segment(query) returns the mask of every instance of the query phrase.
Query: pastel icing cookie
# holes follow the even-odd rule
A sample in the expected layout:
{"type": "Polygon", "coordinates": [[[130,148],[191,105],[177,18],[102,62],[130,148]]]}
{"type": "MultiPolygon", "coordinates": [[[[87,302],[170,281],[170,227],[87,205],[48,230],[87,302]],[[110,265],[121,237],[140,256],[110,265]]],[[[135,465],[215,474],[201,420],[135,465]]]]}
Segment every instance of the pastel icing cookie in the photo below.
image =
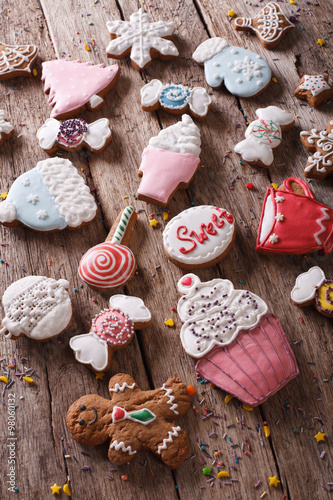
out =
{"type": "Polygon", "coordinates": [[[107,56],[116,59],[123,59],[130,56],[132,65],[135,69],[140,70],[144,69],[151,64],[153,58],[158,58],[162,60],[168,60],[177,57],[179,53],[176,47],[170,39],[175,31],[175,24],[171,22],[158,21],[156,22],[150,22],[149,17],[142,8],[130,16],[130,21],[110,21],[106,23],[111,39],[111,41],[106,50],[107,56]]]}
{"type": "Polygon", "coordinates": [[[205,76],[208,84],[214,88],[219,88],[223,83],[232,94],[242,97],[251,97],[264,91],[270,82],[271,78],[271,69],[267,62],[260,56],[243,48],[229,45],[225,39],[216,37],[211,38],[200,44],[192,56],[193,60],[200,65],[204,65],[205,76]]]}
{"type": "Polygon", "coordinates": [[[182,212],[171,220],[167,225],[163,233],[163,243],[165,252],[169,260],[179,267],[186,269],[197,269],[209,267],[215,264],[224,258],[230,250],[235,240],[235,224],[234,217],[224,209],[212,206],[202,205],[203,206],[193,207],[182,212]]]}
{"type": "Polygon", "coordinates": [[[88,334],[78,335],[71,338],[69,344],[75,354],[76,359],[81,363],[85,364],[95,371],[99,372],[107,370],[110,366],[112,361],[112,356],[115,351],[124,347],[133,339],[134,331],[150,325],[151,321],[151,313],[140,298],[123,295],[116,295],[110,298],[109,309],[105,309],[95,316],[93,320],[91,329],[88,334]]]}
{"type": "Polygon", "coordinates": [[[306,166],[304,170],[304,174],[306,178],[320,179],[324,179],[328,176],[333,175],[333,118],[331,118],[327,125],[326,130],[318,131],[316,128],[309,131],[301,131],[300,136],[301,142],[308,152],[312,153],[312,156],[308,157],[306,166]]]}
{"type": "Polygon", "coordinates": [[[51,118],[65,119],[74,117],[81,113],[84,109],[95,110],[99,109],[104,103],[104,97],[114,86],[120,74],[120,70],[119,66],[115,65],[105,67],[104,64],[95,65],[89,62],[84,63],[79,60],[71,61],[62,59],[58,60],[48,61],[43,63],[42,81],[44,82],[44,92],[49,94],[49,103],[53,108],[51,114],[51,118]]]}
{"type": "Polygon", "coordinates": [[[0,111],[0,147],[3,143],[3,142],[12,136],[14,132],[14,127],[7,119],[5,111],[1,110],[0,111]]]}
{"type": "Polygon", "coordinates": [[[142,391],[131,376],[121,373],[112,377],[109,382],[109,389],[110,401],[96,394],[90,394],[82,397],[72,404],[68,411],[66,420],[67,426],[74,439],[81,444],[94,446],[109,441],[108,457],[111,462],[117,465],[125,464],[134,459],[141,449],[149,450],[166,465],[172,469],[178,468],[187,457],[189,453],[189,443],[187,435],[179,426],[175,424],[174,420],[186,414],[190,404],[190,399],[187,388],[180,379],[171,377],[159,388],[147,391],[142,391]]]}
{"type": "Polygon", "coordinates": [[[68,328],[71,322],[72,314],[72,307],[70,298],[67,291],[69,287],[69,282],[63,279],[57,280],[43,276],[27,276],[11,284],[6,290],[2,298],[2,302],[5,313],[2,323],[1,333],[7,338],[15,340],[20,337],[25,336],[38,341],[45,341],[60,334],[68,328]]]}
{"type": "Polygon", "coordinates": [[[36,167],[23,174],[16,179],[10,189],[6,200],[0,203],[0,223],[5,226],[12,227],[21,224],[37,231],[52,231],[61,230],[67,227],[71,229],[77,229],[86,225],[96,217],[98,210],[94,197],[90,194],[90,190],[76,169],[69,160],[55,157],[39,162],[36,167]]]}
{"type": "Polygon", "coordinates": [[[242,159],[251,165],[255,165],[267,168],[274,162],[273,150],[277,148],[282,142],[282,132],[290,129],[293,125],[295,120],[292,114],[275,106],[268,106],[270,107],[257,109],[256,112],[258,119],[250,123],[245,132],[245,139],[235,145],[234,151],[241,155],[242,159]]]}
{"type": "Polygon", "coordinates": [[[182,120],[171,126],[161,130],[157,136],[150,139],[148,147],[144,149],[138,175],[142,180],[138,189],[138,199],[165,207],[178,189],[186,189],[195,176],[197,170],[200,164],[201,141],[200,130],[194,123],[190,116],[186,114],[182,116],[182,120]]]}
{"type": "Polygon", "coordinates": [[[141,88],[141,106],[144,111],[152,112],[160,108],[172,114],[180,114],[189,113],[199,121],[205,118],[211,106],[211,99],[206,90],[202,87],[196,87],[192,88],[179,84],[163,84],[159,80],[155,79],[141,88]]]}
{"type": "Polygon", "coordinates": [[[0,81],[10,79],[14,77],[25,76],[31,76],[31,68],[38,54],[38,48],[33,45],[7,45],[0,41],[0,81]]]}
{"type": "Polygon", "coordinates": [[[109,120],[106,118],[102,118],[90,124],[80,118],[71,119],[61,122],[53,118],[49,118],[37,132],[37,137],[41,148],[49,154],[53,153],[59,149],[75,152],[85,147],[91,151],[97,153],[102,152],[111,139],[111,132],[109,120]]]}
{"type": "Polygon", "coordinates": [[[194,274],[187,274],[178,281],[178,290],[183,295],[178,303],[178,313],[183,323],[180,336],[183,347],[190,356],[198,359],[195,369],[197,373],[203,377],[249,406],[258,406],[283,387],[299,373],[295,357],[280,323],[275,315],[267,313],[267,305],[260,297],[246,290],[235,290],[233,285],[229,280],[219,279],[203,282],[194,274]]]}
{"type": "Polygon", "coordinates": [[[79,267],[79,274],[82,280],[94,289],[110,289],[118,287],[124,284],[133,276],[136,269],[136,262],[133,252],[126,246],[125,242],[129,242],[130,236],[136,220],[137,215],[133,208],[129,206],[121,212],[111,230],[105,242],[93,247],[85,253],[80,262],[79,267]]]}
{"type": "Polygon", "coordinates": [[[307,101],[312,107],[316,107],[324,101],[331,99],[333,96],[333,86],[328,83],[328,74],[321,74],[319,75],[303,75],[300,83],[296,90],[295,89],[294,95],[299,98],[307,101]]]}
{"type": "Polygon", "coordinates": [[[333,250],[333,210],[316,201],[306,182],[293,177],[283,181],[283,186],[277,189],[268,186],[263,205],[256,246],[257,251],[263,253],[273,253],[304,254],[321,250],[328,254],[333,250]]]}
{"type": "Polygon", "coordinates": [[[293,23],[291,23],[283,13],[279,5],[274,2],[270,2],[261,9],[257,16],[250,18],[237,17],[233,22],[233,26],[236,31],[246,31],[253,32],[256,34],[264,48],[268,49],[272,49],[277,46],[284,35],[295,27],[293,23]]]}
{"type": "Polygon", "coordinates": [[[295,285],[291,292],[291,299],[294,304],[299,307],[303,307],[311,305],[315,305],[316,309],[322,314],[328,317],[333,317],[333,283],[332,279],[326,279],[323,270],[317,266],[314,266],[307,271],[299,275],[296,279],[295,285]]]}

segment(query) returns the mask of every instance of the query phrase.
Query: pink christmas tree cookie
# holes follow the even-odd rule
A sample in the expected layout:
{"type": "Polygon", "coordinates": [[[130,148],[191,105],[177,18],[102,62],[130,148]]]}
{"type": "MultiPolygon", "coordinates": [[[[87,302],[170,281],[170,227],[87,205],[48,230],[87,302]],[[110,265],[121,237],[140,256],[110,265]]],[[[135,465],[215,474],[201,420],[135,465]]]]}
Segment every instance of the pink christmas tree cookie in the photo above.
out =
{"type": "Polygon", "coordinates": [[[198,359],[195,369],[203,378],[236,397],[244,403],[253,407],[261,404],[299,374],[295,357],[280,323],[276,316],[267,312],[268,308],[265,302],[255,294],[246,290],[235,290],[233,285],[229,280],[219,279],[203,282],[194,274],[187,274],[178,281],[178,289],[182,296],[178,304],[178,314],[184,323],[181,329],[180,337],[185,351],[192,357],[198,359]]]}
{"type": "Polygon", "coordinates": [[[179,122],[165,129],[161,130],[157,136],[150,139],[148,147],[143,150],[142,159],[138,174],[142,179],[138,191],[138,199],[164,207],[168,204],[175,192],[179,189],[186,189],[193,179],[200,164],[201,140],[200,131],[189,115],[185,114],[179,122]]]}
{"type": "Polygon", "coordinates": [[[86,108],[90,110],[97,110],[103,105],[105,96],[114,86],[120,74],[120,68],[116,65],[106,67],[102,64],[94,65],[89,62],[84,63],[78,60],[74,61],[62,60],[47,61],[43,63],[42,81],[44,82],[44,92],[49,94],[49,104],[54,107],[51,113],[51,118],[66,119],[75,117],[79,114],[86,108]]]}

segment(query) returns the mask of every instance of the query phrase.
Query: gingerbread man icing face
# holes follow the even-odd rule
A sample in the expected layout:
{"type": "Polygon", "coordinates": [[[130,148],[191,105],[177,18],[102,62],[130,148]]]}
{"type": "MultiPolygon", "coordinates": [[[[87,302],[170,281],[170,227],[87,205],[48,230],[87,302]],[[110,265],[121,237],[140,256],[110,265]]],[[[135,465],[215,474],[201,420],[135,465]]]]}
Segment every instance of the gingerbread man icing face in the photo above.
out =
{"type": "Polygon", "coordinates": [[[80,398],[69,408],[66,421],[69,429],[75,440],[84,445],[99,445],[111,438],[108,455],[110,461],[118,465],[126,463],[133,459],[140,449],[147,449],[153,453],[172,469],[178,468],[188,455],[189,445],[187,434],[179,426],[175,426],[173,420],[185,414],[189,407],[190,400],[187,389],[180,379],[171,377],[167,381],[160,389],[142,391],[130,376],[126,374],[117,374],[109,380],[109,390],[111,402],[97,395],[87,395],[80,398]]]}

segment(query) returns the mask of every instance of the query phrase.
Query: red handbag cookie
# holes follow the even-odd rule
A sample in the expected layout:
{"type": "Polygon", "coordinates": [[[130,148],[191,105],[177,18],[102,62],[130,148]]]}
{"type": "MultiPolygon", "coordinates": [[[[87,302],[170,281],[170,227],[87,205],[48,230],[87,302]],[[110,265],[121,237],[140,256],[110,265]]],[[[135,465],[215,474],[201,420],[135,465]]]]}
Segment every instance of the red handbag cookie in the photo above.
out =
{"type": "Polygon", "coordinates": [[[70,406],[67,415],[67,425],[74,439],[84,445],[99,445],[111,439],[108,455],[109,460],[117,465],[121,465],[133,460],[141,449],[146,449],[153,453],[172,469],[178,468],[187,457],[189,450],[189,444],[187,435],[180,427],[175,425],[173,421],[187,412],[190,403],[190,399],[187,388],[180,379],[171,377],[167,381],[161,388],[147,391],[142,391],[130,375],[120,373],[112,377],[109,382],[109,390],[111,401],[94,394],[83,396],[70,406]]]}
{"type": "Polygon", "coordinates": [[[276,188],[268,187],[263,206],[256,246],[257,251],[263,253],[273,253],[304,254],[321,250],[328,254],[333,250],[333,210],[316,201],[306,182],[300,179],[292,177],[285,180],[282,187],[276,188]]]}

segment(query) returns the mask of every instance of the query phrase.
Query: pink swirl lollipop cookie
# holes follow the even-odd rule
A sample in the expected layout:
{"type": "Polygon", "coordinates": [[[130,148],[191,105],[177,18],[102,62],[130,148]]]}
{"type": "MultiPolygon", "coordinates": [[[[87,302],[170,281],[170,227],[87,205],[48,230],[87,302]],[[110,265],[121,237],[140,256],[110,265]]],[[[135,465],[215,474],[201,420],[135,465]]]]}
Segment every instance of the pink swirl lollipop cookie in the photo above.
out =
{"type": "Polygon", "coordinates": [[[133,207],[129,206],[121,212],[111,230],[105,242],[93,247],[82,257],[79,267],[79,274],[82,280],[86,282],[91,288],[105,290],[115,288],[124,284],[133,276],[136,269],[136,265],[135,258],[132,252],[126,245],[129,241],[137,216],[133,207]]]}

